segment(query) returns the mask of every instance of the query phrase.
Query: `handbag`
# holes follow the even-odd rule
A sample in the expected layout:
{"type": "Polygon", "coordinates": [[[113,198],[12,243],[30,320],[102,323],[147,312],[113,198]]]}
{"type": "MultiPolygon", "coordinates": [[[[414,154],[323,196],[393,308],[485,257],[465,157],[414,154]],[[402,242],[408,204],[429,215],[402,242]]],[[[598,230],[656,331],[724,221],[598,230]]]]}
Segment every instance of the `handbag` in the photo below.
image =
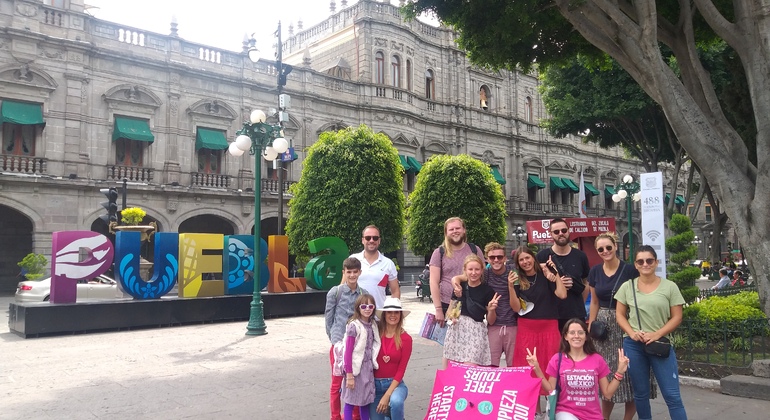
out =
{"type": "Polygon", "coordinates": [[[462,286],[463,292],[466,302],[467,309],[472,318],[483,318],[487,313],[487,308],[483,306],[479,303],[475,301],[470,297],[467,282],[464,282],[462,286]]]}
{"type": "MultiPolygon", "coordinates": [[[[603,341],[607,339],[609,334],[609,330],[607,324],[603,321],[598,320],[594,320],[591,324],[589,334],[593,340],[603,341]]],[[[616,288],[620,278],[621,278],[626,267],[626,264],[623,265],[620,272],[617,277],[611,293],[611,303],[614,298],[616,288]]]]}
{"type": "MultiPolygon", "coordinates": [[[[644,350],[646,354],[658,357],[665,358],[669,357],[671,349],[670,340],[665,336],[646,344],[644,350]]],[[[635,286],[632,279],[632,289],[637,316],[640,332],[642,329],[641,322],[635,290],[635,286]]]]}
{"type": "Polygon", "coordinates": [[[549,420],[555,420],[557,402],[561,390],[560,383],[560,368],[563,354],[559,351],[559,357],[557,365],[557,377],[556,386],[554,390],[546,397],[547,401],[546,412],[549,420]]]}

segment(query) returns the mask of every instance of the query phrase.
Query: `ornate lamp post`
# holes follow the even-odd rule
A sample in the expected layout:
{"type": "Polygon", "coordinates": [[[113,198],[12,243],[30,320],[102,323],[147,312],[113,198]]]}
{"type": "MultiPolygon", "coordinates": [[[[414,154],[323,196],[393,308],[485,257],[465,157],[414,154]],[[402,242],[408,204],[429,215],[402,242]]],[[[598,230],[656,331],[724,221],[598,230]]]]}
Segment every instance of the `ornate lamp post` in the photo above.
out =
{"type": "Polygon", "coordinates": [[[266,116],[262,110],[255,110],[251,113],[249,122],[244,122],[242,129],[237,132],[237,136],[234,142],[230,144],[229,149],[230,154],[237,157],[242,155],[246,150],[251,155],[255,156],[254,171],[255,184],[254,189],[254,249],[253,253],[254,263],[253,279],[254,283],[253,299],[250,305],[250,316],[246,335],[263,335],[267,334],[261,298],[260,272],[261,263],[258,259],[260,254],[261,218],[261,156],[270,161],[276,159],[280,153],[285,152],[289,146],[287,141],[283,137],[280,125],[265,124],[266,116]]]}
{"type": "Polygon", "coordinates": [[[631,261],[634,255],[633,242],[632,201],[637,201],[641,200],[640,187],[631,175],[625,175],[623,178],[622,183],[615,187],[616,192],[612,197],[613,202],[619,202],[625,198],[627,201],[628,232],[629,242],[629,251],[628,260],[631,261]]]}
{"type": "Polygon", "coordinates": [[[696,235],[693,240],[692,243],[694,246],[695,244],[698,250],[698,254],[700,254],[700,247],[703,242],[701,238],[700,238],[696,235]]]}
{"type": "Polygon", "coordinates": [[[513,231],[513,236],[516,237],[518,246],[521,246],[522,241],[526,241],[527,239],[527,233],[525,229],[523,229],[522,225],[517,225],[517,226],[514,232],[513,231]]]}

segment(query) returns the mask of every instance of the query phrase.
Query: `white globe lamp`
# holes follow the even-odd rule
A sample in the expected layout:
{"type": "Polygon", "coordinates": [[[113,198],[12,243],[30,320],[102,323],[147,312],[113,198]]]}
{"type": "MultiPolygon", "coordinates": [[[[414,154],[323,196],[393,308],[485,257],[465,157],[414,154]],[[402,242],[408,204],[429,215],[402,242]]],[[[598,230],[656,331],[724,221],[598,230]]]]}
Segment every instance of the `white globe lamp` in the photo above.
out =
{"type": "Polygon", "coordinates": [[[624,199],[628,196],[628,192],[625,190],[622,189],[617,192],[618,196],[622,199],[624,199]]]}
{"type": "Polygon", "coordinates": [[[252,143],[251,138],[247,136],[242,134],[237,137],[234,143],[239,150],[244,151],[248,151],[250,148],[252,143]]]}
{"type": "Polygon", "coordinates": [[[250,120],[252,124],[263,123],[264,123],[266,119],[266,115],[263,111],[259,110],[254,110],[250,115],[250,120]]]}
{"type": "Polygon", "coordinates": [[[612,201],[617,203],[621,201],[622,199],[618,193],[612,195],[612,201]]]}
{"type": "Polygon", "coordinates": [[[235,142],[233,142],[229,144],[228,150],[231,155],[235,157],[239,157],[245,153],[245,151],[238,148],[235,142]]]}
{"type": "Polygon", "coordinates": [[[264,152],[264,156],[265,160],[270,161],[272,161],[276,159],[278,155],[277,151],[272,147],[271,146],[267,146],[264,152]]]}
{"type": "Polygon", "coordinates": [[[289,145],[288,141],[284,138],[280,137],[274,140],[272,146],[275,151],[279,154],[281,154],[287,151],[289,146],[289,145]]]}

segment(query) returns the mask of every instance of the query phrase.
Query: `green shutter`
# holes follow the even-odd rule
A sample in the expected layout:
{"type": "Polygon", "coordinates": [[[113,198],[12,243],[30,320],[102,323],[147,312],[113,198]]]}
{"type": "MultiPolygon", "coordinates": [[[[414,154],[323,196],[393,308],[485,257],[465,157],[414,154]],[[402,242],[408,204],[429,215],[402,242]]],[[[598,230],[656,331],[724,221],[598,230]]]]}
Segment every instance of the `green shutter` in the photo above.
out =
{"type": "Polygon", "coordinates": [[[406,157],[408,163],[411,168],[415,173],[419,173],[422,168],[422,164],[416,160],[416,158],[409,156],[406,157]]]}
{"type": "Polygon", "coordinates": [[[411,170],[411,167],[407,161],[407,158],[403,155],[399,155],[399,157],[401,164],[405,171],[407,171],[411,170]]]}
{"type": "Polygon", "coordinates": [[[574,193],[575,193],[579,192],[579,188],[574,181],[568,178],[562,178],[564,185],[574,193]]]}
{"type": "Polygon", "coordinates": [[[567,188],[559,177],[551,176],[549,179],[550,189],[553,190],[558,190],[556,189],[562,190],[567,188]]]}
{"type": "Polygon", "coordinates": [[[527,180],[527,189],[534,188],[542,189],[546,187],[545,183],[540,179],[538,175],[533,174],[529,174],[527,180]]]}
{"type": "Polygon", "coordinates": [[[130,140],[143,141],[152,143],[154,140],[154,136],[151,131],[147,120],[116,116],[115,119],[114,128],[112,136],[113,141],[122,138],[130,140]]]}
{"type": "Polygon", "coordinates": [[[600,194],[600,192],[595,188],[591,182],[584,182],[584,185],[587,192],[593,196],[596,196],[600,194]]]}
{"type": "Polygon", "coordinates": [[[499,184],[503,185],[507,184],[505,179],[499,171],[499,168],[496,166],[491,166],[490,170],[492,174],[495,179],[499,184]]]}
{"type": "Polygon", "coordinates": [[[214,150],[220,150],[227,149],[229,145],[224,131],[198,127],[196,137],[196,151],[202,149],[202,148],[214,150]]]}
{"type": "Polygon", "coordinates": [[[19,102],[8,100],[3,100],[0,106],[0,123],[7,123],[23,125],[45,125],[42,113],[42,104],[19,102]]]}

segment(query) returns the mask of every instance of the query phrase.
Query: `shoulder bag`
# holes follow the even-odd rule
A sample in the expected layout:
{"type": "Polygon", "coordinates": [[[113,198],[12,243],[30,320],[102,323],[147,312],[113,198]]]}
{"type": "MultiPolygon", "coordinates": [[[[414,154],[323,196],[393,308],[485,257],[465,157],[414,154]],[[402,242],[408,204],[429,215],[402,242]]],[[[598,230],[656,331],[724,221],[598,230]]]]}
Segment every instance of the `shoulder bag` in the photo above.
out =
{"type": "MultiPolygon", "coordinates": [[[[594,320],[591,324],[589,334],[593,340],[603,341],[607,339],[609,334],[609,330],[607,324],[603,321],[598,320],[594,320]]],[[[624,272],[627,265],[624,263],[622,268],[617,277],[611,293],[611,298],[610,307],[614,298],[617,285],[624,272]]]]}
{"type": "Polygon", "coordinates": [[[557,378],[555,390],[550,393],[547,397],[547,405],[546,410],[547,416],[549,420],[555,420],[557,402],[561,390],[560,383],[560,368],[563,355],[560,351],[557,366],[557,378]]]}
{"type": "MultiPolygon", "coordinates": [[[[670,354],[671,348],[670,340],[664,336],[657,340],[646,344],[645,349],[646,354],[663,358],[667,358],[670,354]]],[[[640,331],[642,331],[641,320],[639,313],[638,305],[636,297],[634,280],[631,280],[634,302],[640,331]]]]}

